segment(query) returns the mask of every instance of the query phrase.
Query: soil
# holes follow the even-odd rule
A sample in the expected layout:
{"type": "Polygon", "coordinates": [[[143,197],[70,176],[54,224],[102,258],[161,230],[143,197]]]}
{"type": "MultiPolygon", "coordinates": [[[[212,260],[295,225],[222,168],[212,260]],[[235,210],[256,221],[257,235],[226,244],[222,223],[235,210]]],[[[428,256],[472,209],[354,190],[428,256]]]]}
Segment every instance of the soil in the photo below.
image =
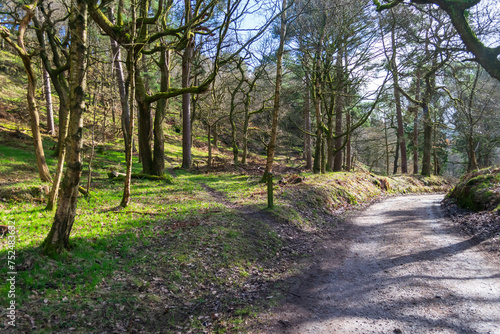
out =
{"type": "Polygon", "coordinates": [[[500,333],[500,262],[497,254],[486,251],[482,244],[485,239],[484,235],[467,236],[448,218],[440,205],[444,195],[413,195],[390,198],[373,205],[353,218],[341,223],[335,235],[322,243],[322,249],[312,259],[307,269],[300,274],[288,280],[289,290],[285,302],[267,314],[259,318],[259,325],[251,331],[270,333],[500,333]]]}

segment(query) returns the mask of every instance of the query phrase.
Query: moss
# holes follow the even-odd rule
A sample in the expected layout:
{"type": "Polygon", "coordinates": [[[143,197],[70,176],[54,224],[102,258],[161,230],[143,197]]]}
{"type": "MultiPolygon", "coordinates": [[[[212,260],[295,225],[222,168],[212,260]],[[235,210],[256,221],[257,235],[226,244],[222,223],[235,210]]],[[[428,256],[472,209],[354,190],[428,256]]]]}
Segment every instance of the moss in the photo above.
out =
{"type": "Polygon", "coordinates": [[[490,168],[478,171],[471,174],[464,175],[448,195],[449,198],[455,199],[457,204],[460,206],[473,211],[492,210],[496,210],[500,202],[500,189],[499,185],[500,181],[500,169],[493,169],[490,168]]]}

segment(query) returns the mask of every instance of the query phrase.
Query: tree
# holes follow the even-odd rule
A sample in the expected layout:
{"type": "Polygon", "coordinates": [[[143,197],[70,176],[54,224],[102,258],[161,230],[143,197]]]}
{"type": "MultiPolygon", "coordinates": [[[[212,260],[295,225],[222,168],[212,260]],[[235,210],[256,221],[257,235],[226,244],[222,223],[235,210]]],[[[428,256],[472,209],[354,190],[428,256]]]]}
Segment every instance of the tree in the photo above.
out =
{"type": "Polygon", "coordinates": [[[50,2],[47,8],[43,2],[38,7],[41,16],[40,20],[37,16],[33,17],[34,26],[40,50],[40,55],[44,69],[47,72],[59,98],[59,128],[58,141],[55,152],[58,156],[58,160],[52,186],[47,200],[46,210],[53,210],[57,202],[63,171],[66,154],[66,147],[65,140],[67,135],[69,120],[69,85],[66,73],[69,69],[69,64],[67,48],[69,35],[67,32],[65,36],[58,36],[58,31],[67,31],[67,29],[59,29],[58,25],[66,21],[67,15],[66,8],[53,8],[50,2]]]}
{"type": "MultiPolygon", "coordinates": [[[[482,0],[410,0],[410,3],[417,4],[435,4],[448,14],[454,27],[460,36],[468,51],[474,55],[477,62],[494,78],[500,81],[500,59],[497,58],[500,54],[500,46],[494,47],[487,47],[478,37],[469,23],[467,17],[470,9],[479,4],[482,0]]],[[[378,11],[389,9],[405,2],[405,0],[395,0],[383,5],[377,0],[372,0],[376,6],[378,11]]]]}
{"type": "MultiPolygon", "coordinates": [[[[494,106],[498,100],[498,83],[486,77],[484,72],[478,65],[474,66],[467,64],[456,64],[451,69],[447,81],[449,89],[443,87],[452,101],[454,106],[451,121],[455,128],[455,133],[456,147],[465,152],[467,157],[466,166],[466,171],[471,171],[489,166],[488,162],[484,165],[477,155],[492,142],[499,143],[498,134],[491,130],[498,126],[500,120],[494,111],[494,106]]],[[[493,152],[486,148],[487,153],[482,155],[491,156],[493,152]]],[[[499,144],[494,144],[493,148],[499,144]]]]}
{"type": "Polygon", "coordinates": [[[20,22],[15,22],[15,25],[19,26],[18,30],[17,43],[12,40],[10,36],[10,32],[5,26],[0,26],[0,34],[6,42],[14,48],[22,60],[26,71],[28,80],[27,95],[28,108],[30,115],[32,133],[34,144],[37,165],[40,178],[43,181],[51,182],[52,181],[48,167],[46,163],[45,157],[39,125],[39,113],[35,97],[36,87],[36,78],[34,69],[32,63],[32,55],[27,51],[24,40],[25,34],[29,24],[35,15],[35,9],[39,1],[35,0],[33,3],[22,6],[25,14],[20,22]]]}
{"type": "MultiPolygon", "coordinates": [[[[228,87],[230,97],[229,116],[229,120],[231,127],[231,144],[233,152],[233,161],[236,166],[238,162],[239,149],[237,141],[235,118],[236,118],[236,108],[240,105],[242,101],[237,102],[237,96],[241,95],[242,91],[241,92],[242,87],[245,82],[245,73],[243,68],[243,64],[245,59],[244,57],[240,57],[234,61],[234,64],[228,64],[233,66],[229,68],[230,73],[234,71],[234,66],[236,66],[237,71],[240,76],[238,77],[234,73],[234,78],[236,85],[235,87],[228,87]]],[[[241,98],[238,100],[242,100],[241,98]]]]}
{"type": "MultiPolygon", "coordinates": [[[[183,151],[182,168],[190,169],[191,165],[191,147],[192,143],[191,110],[191,96],[189,92],[184,92],[182,95],[182,108],[183,130],[182,134],[183,146],[182,144],[183,151]]],[[[190,86],[191,62],[194,51],[194,32],[188,27],[185,32],[186,40],[186,44],[182,58],[182,88],[187,88],[190,86]]],[[[193,19],[193,10],[197,10],[191,7],[191,0],[184,0],[185,8],[185,22],[191,22],[193,19]]]]}
{"type": "Polygon", "coordinates": [[[80,179],[83,165],[81,159],[81,153],[83,142],[83,121],[82,116],[86,109],[85,99],[86,89],[87,38],[87,16],[88,12],[86,0],[71,0],[71,14],[69,20],[69,26],[71,37],[70,55],[69,55],[71,75],[69,81],[70,116],[67,145],[68,157],[66,164],[67,168],[62,183],[61,195],[59,199],[57,209],[51,229],[42,246],[44,254],[50,254],[59,253],[70,248],[69,238],[75,218],[80,179]]]}
{"type": "MultiPolygon", "coordinates": [[[[298,1],[292,9],[298,16],[290,25],[290,43],[294,48],[294,54],[300,61],[301,66],[297,74],[305,77],[305,82],[309,84],[309,88],[315,111],[316,138],[313,172],[337,171],[342,170],[344,163],[344,150],[348,145],[352,129],[352,119],[347,117],[351,109],[359,101],[357,93],[369,78],[365,69],[373,57],[374,42],[376,37],[365,1],[345,1],[341,0],[331,1],[318,0],[309,2],[298,1]]],[[[304,130],[305,135],[311,135],[310,131],[304,130]]],[[[350,160],[351,151],[345,161],[350,160]]]]}
{"type": "Polygon", "coordinates": [[[443,68],[449,61],[453,54],[455,47],[453,38],[455,34],[442,15],[438,12],[434,11],[434,15],[430,16],[428,20],[413,21],[412,29],[406,29],[405,44],[405,50],[400,50],[404,55],[401,62],[403,64],[400,69],[391,67],[392,76],[409,76],[402,71],[404,67],[411,72],[410,77],[413,76],[415,70],[422,79],[416,86],[420,88],[414,92],[413,97],[408,89],[403,89],[399,84],[399,80],[394,80],[394,85],[408,101],[422,108],[424,133],[423,140],[423,146],[422,167],[421,174],[426,175],[431,175],[432,169],[433,137],[433,131],[437,131],[437,123],[432,120],[437,118],[436,114],[439,108],[432,109],[432,106],[437,103],[439,97],[437,83],[437,79],[443,68]],[[422,85],[423,93],[419,92],[422,85]],[[418,28],[414,27],[418,24],[418,28]]]}
{"type": "Polygon", "coordinates": [[[52,95],[49,74],[42,64],[42,78],[44,89],[44,93],[46,102],[47,116],[47,129],[50,135],[55,135],[55,130],[53,110],[52,95]]]}
{"type": "Polygon", "coordinates": [[[282,8],[280,30],[280,40],[277,54],[276,77],[274,104],[272,115],[271,136],[267,148],[267,156],[266,165],[263,177],[261,181],[266,182],[272,171],[276,147],[278,124],[278,120],[280,108],[280,96],[282,80],[283,67],[282,63],[283,59],[286,34],[287,22],[286,10],[287,8],[287,0],[282,0],[282,8]]]}
{"type": "MultiPolygon", "coordinates": [[[[406,175],[407,171],[407,165],[406,142],[404,136],[403,119],[400,93],[397,87],[399,86],[399,78],[397,68],[396,36],[394,11],[391,11],[393,22],[391,29],[391,38],[392,56],[390,60],[390,67],[397,70],[392,71],[393,75],[394,87],[394,96],[396,108],[397,124],[397,140],[401,154],[401,173],[406,175]]],[[[397,158],[395,161],[393,174],[397,174],[397,158]]]]}

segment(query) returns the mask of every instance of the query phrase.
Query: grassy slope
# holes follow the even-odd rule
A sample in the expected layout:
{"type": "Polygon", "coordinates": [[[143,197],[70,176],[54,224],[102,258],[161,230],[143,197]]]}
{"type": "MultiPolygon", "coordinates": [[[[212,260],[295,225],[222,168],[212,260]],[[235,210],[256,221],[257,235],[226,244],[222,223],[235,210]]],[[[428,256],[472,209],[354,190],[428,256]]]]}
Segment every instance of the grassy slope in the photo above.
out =
{"type": "MultiPolygon", "coordinates": [[[[131,204],[126,210],[117,210],[123,184],[106,179],[107,171],[124,169],[124,154],[118,149],[120,142],[99,145],[93,167],[92,198],[88,201],[80,199],[72,236],[73,250],[54,259],[41,256],[38,247],[50,228],[54,213],[44,211],[44,194],[49,185],[38,182],[29,134],[24,123],[5,114],[0,116],[0,222],[15,222],[18,229],[16,248],[16,270],[17,332],[33,330],[42,333],[69,331],[87,333],[91,327],[96,332],[189,332],[237,332],[245,328],[245,323],[250,316],[280,299],[280,283],[293,270],[300,270],[299,261],[310,256],[314,242],[323,232],[336,227],[334,217],[349,207],[368,202],[384,194],[444,190],[448,187],[442,180],[433,178],[381,177],[365,173],[334,173],[326,175],[302,174],[298,176],[285,176],[275,187],[275,211],[266,211],[266,187],[258,182],[260,177],[246,172],[255,168],[230,168],[229,172],[188,172],[177,170],[173,185],[157,181],[133,180],[131,204]]],[[[180,136],[168,127],[166,148],[168,166],[171,170],[181,162],[180,136]]],[[[0,239],[1,277],[6,275],[7,238],[0,239]]],[[[0,328],[4,327],[8,285],[2,283],[0,290],[2,304],[0,328]]],[[[206,149],[194,147],[194,160],[206,157],[206,149]]],[[[45,136],[44,143],[46,150],[54,146],[52,138],[45,136]]],[[[52,158],[47,161],[51,170],[55,168],[56,161],[52,158]]],[[[140,165],[135,156],[134,171],[140,173],[140,165]]],[[[88,175],[85,165],[83,183],[88,175]]]]}

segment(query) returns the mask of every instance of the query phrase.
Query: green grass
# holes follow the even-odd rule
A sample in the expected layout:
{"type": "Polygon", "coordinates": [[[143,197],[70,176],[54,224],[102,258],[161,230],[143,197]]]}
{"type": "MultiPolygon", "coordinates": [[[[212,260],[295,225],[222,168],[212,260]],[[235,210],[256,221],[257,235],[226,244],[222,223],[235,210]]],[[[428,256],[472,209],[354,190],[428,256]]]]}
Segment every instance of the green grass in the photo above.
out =
{"type": "MultiPolygon", "coordinates": [[[[181,309],[171,310],[172,317],[164,320],[182,324],[182,306],[207,297],[196,288],[201,284],[215,291],[225,291],[229,279],[235,287],[242,286],[249,279],[248,268],[261,265],[280,248],[281,241],[266,225],[258,221],[247,221],[224,206],[201,186],[202,182],[214,188],[228,186],[237,189],[229,180],[182,173],[171,186],[161,182],[137,181],[133,183],[131,205],[124,211],[111,211],[121,200],[121,185],[105,180],[95,183],[92,199],[88,202],[80,199],[71,241],[73,246],[72,251],[52,259],[41,256],[38,247],[50,229],[53,213],[42,210],[44,205],[14,202],[3,203],[0,207],[0,219],[4,222],[15,222],[18,229],[16,249],[18,256],[18,295],[16,299],[20,312],[27,312],[36,319],[37,326],[41,332],[61,331],[70,327],[84,328],[89,318],[79,316],[71,322],[49,321],[54,314],[79,312],[78,309],[92,311],[114,308],[115,304],[126,305],[127,311],[102,319],[100,313],[93,315],[101,319],[103,330],[133,313],[146,319],[149,312],[160,312],[166,303],[176,305],[181,309]],[[166,295],[155,284],[159,281],[170,293],[166,295]],[[95,305],[100,301],[106,301],[106,306],[95,305]],[[141,310],[135,309],[129,305],[141,305],[141,310]]],[[[236,307],[229,290],[221,295],[228,308],[236,307]]],[[[159,330],[161,322],[153,325],[144,325],[147,330],[159,330]]],[[[1,258],[5,257],[6,239],[2,239],[1,258]]],[[[4,284],[0,290],[0,295],[6,295],[8,286],[4,284]]],[[[5,275],[8,269],[3,266],[0,274],[5,275]]],[[[230,192],[231,196],[239,197],[239,192],[230,192]]]]}
{"type": "MultiPolygon", "coordinates": [[[[272,260],[283,243],[268,225],[256,219],[249,219],[224,205],[225,201],[251,206],[265,206],[264,189],[256,177],[226,174],[195,174],[179,170],[173,184],[166,184],[160,181],[133,180],[131,204],[126,210],[114,211],[121,199],[122,183],[109,180],[104,175],[109,170],[124,170],[124,154],[108,146],[99,152],[94,161],[94,172],[100,176],[92,183],[92,196],[89,200],[79,199],[77,214],[71,237],[72,251],[53,258],[42,257],[38,248],[50,229],[54,213],[44,211],[44,204],[30,201],[41,194],[31,194],[33,189],[44,185],[36,179],[36,169],[23,170],[33,165],[34,157],[32,152],[1,145],[0,150],[0,173],[10,177],[20,170],[19,177],[33,174],[35,176],[0,185],[0,193],[5,195],[0,203],[0,219],[3,223],[15,222],[18,229],[16,240],[17,288],[16,300],[19,314],[28,314],[34,318],[38,333],[48,333],[76,328],[85,329],[90,321],[97,330],[104,331],[133,316],[139,319],[134,325],[147,331],[201,326],[198,319],[215,302],[219,303],[220,311],[227,319],[231,312],[245,306],[245,300],[240,298],[238,291],[256,277],[250,273],[256,271],[272,273],[272,260]],[[150,323],[147,319],[152,314],[161,314],[160,322],[150,323]],[[62,316],[74,314],[70,320],[62,316]],[[165,315],[165,305],[170,307],[165,315]],[[186,312],[193,316],[185,318],[186,312]],[[103,318],[102,311],[109,315],[103,318]]],[[[239,326],[237,321],[222,319],[217,323],[221,331],[239,326]]],[[[1,238],[0,257],[5,259],[7,238],[1,238]]],[[[3,283],[0,287],[0,295],[5,296],[9,286],[3,283]]],[[[21,328],[29,329],[30,323],[19,319],[21,328]]],[[[133,170],[140,173],[140,165],[135,157],[133,170]]],[[[2,277],[7,274],[7,268],[2,265],[0,273],[2,277]]],[[[55,167],[55,160],[50,158],[48,166],[55,167]]]]}

